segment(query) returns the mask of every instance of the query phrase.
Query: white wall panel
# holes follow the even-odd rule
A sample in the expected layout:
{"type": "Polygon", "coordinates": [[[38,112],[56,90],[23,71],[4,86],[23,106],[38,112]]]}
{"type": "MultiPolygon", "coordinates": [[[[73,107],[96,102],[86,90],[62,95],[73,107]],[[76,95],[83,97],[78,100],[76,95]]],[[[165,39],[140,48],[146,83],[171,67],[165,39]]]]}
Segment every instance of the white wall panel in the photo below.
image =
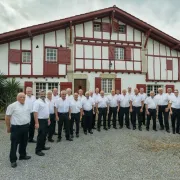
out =
{"type": "Polygon", "coordinates": [[[171,55],[177,57],[177,51],[173,50],[171,50],[171,55]]]}
{"type": "Polygon", "coordinates": [[[97,59],[101,59],[101,46],[94,46],[94,58],[97,59]]]}
{"type": "Polygon", "coordinates": [[[154,42],[154,55],[159,55],[159,42],[155,41],[154,42]]]}
{"type": "Polygon", "coordinates": [[[87,37],[92,38],[93,36],[93,22],[91,21],[84,23],[85,31],[85,37],[87,37]]]}
{"type": "Polygon", "coordinates": [[[126,34],[120,34],[119,32],[119,40],[122,41],[126,41],[126,34]]]}
{"type": "Polygon", "coordinates": [[[76,30],[75,28],[76,36],[83,37],[83,24],[80,24],[75,26],[76,30]]]}
{"type": "Polygon", "coordinates": [[[141,42],[141,32],[135,29],[134,32],[135,37],[134,38],[135,42],[141,42]]]}
{"type": "Polygon", "coordinates": [[[94,69],[101,69],[101,60],[94,60],[94,69]]]}
{"type": "Polygon", "coordinates": [[[92,55],[92,46],[88,45],[85,45],[85,58],[93,58],[92,55]]]}
{"type": "Polygon", "coordinates": [[[76,68],[79,69],[83,69],[83,60],[81,60],[77,59],[76,62],[76,68]]]}
{"type": "Polygon", "coordinates": [[[139,71],[141,71],[141,62],[134,62],[134,70],[139,71]]]}
{"type": "Polygon", "coordinates": [[[141,50],[140,49],[134,48],[133,50],[132,48],[132,52],[134,49],[134,60],[139,60],[140,62],[141,58],[141,54],[140,56],[141,50]]]}
{"type": "Polygon", "coordinates": [[[10,66],[10,75],[20,75],[20,64],[15,64],[11,63],[9,64],[10,66]]]}
{"type": "Polygon", "coordinates": [[[76,58],[83,58],[83,45],[80,45],[76,44],[76,58]]]}
{"type": "Polygon", "coordinates": [[[85,69],[93,69],[93,62],[92,64],[93,60],[85,60],[85,69]]]}
{"type": "Polygon", "coordinates": [[[126,70],[125,65],[125,61],[115,61],[115,70],[126,70]]]}
{"type": "Polygon", "coordinates": [[[153,41],[150,37],[148,40],[147,46],[148,50],[148,54],[152,55],[153,53],[153,41]]]}
{"type": "Polygon", "coordinates": [[[133,41],[133,28],[127,25],[127,41],[133,41]]]}
{"type": "Polygon", "coordinates": [[[10,42],[10,49],[16,49],[20,50],[20,40],[16,41],[10,42]]]}
{"type": "Polygon", "coordinates": [[[66,47],[66,38],[65,29],[60,30],[56,31],[57,44],[58,48],[61,44],[63,47],[66,47]]]}
{"type": "MultiPolygon", "coordinates": [[[[109,61],[107,60],[102,60],[102,69],[107,69],[105,70],[109,69],[109,61]]],[[[112,67],[114,66],[112,61],[112,65],[111,69],[115,69],[112,67]]]]}
{"type": "Polygon", "coordinates": [[[109,17],[104,17],[103,19],[102,17],[102,22],[109,23],[110,23],[109,17]]]}
{"type": "Polygon", "coordinates": [[[172,60],[173,64],[173,80],[178,80],[178,58],[173,58],[173,62],[172,60]]]}
{"type": "Polygon", "coordinates": [[[109,51],[107,46],[103,46],[102,49],[102,59],[109,59],[109,51]]]}
{"type": "Polygon", "coordinates": [[[166,46],[166,48],[167,56],[171,56],[170,52],[170,48],[166,46]]]}
{"type": "Polygon", "coordinates": [[[160,55],[165,56],[166,56],[166,50],[165,45],[161,44],[160,45],[160,55]]]}
{"type": "Polygon", "coordinates": [[[28,39],[23,39],[22,42],[22,50],[31,50],[31,41],[28,37],[28,39]]]}
{"type": "Polygon", "coordinates": [[[94,38],[98,38],[101,39],[101,33],[103,32],[94,31],[94,38]]]}
{"type": "Polygon", "coordinates": [[[172,71],[168,70],[167,69],[167,74],[168,80],[172,80],[172,71]]]}
{"type": "Polygon", "coordinates": [[[66,75],[66,65],[64,64],[59,64],[59,75],[66,75]]]}
{"type": "Polygon", "coordinates": [[[44,53],[43,40],[43,35],[38,35],[40,36],[35,36],[33,39],[33,75],[43,75],[43,57],[44,53]],[[37,44],[39,47],[40,48],[36,48],[37,44]]]}
{"type": "Polygon", "coordinates": [[[161,78],[162,80],[166,80],[167,73],[166,68],[166,58],[160,58],[161,62],[161,78]]]}
{"type": "Polygon", "coordinates": [[[133,70],[133,62],[126,61],[126,66],[127,70],[133,70]]]}
{"type": "Polygon", "coordinates": [[[3,74],[8,75],[8,44],[4,44],[0,45],[0,70],[3,74]]]}
{"type": "Polygon", "coordinates": [[[180,57],[180,52],[178,52],[178,57],[180,57]]]}
{"type": "Polygon", "coordinates": [[[154,62],[153,57],[149,56],[147,57],[148,59],[148,75],[149,79],[154,79],[154,69],[153,62],[153,60],[154,62]]]}
{"type": "Polygon", "coordinates": [[[54,32],[46,33],[45,36],[45,46],[56,46],[55,39],[55,32],[53,31],[54,32]]]}
{"type": "Polygon", "coordinates": [[[108,32],[103,32],[103,39],[110,39],[110,33],[108,32]]]}
{"type": "Polygon", "coordinates": [[[155,67],[154,71],[155,69],[155,79],[158,80],[160,79],[160,58],[159,57],[155,57],[154,59],[155,67]]]}
{"type": "Polygon", "coordinates": [[[112,31],[111,40],[117,40],[117,35],[118,37],[117,33],[113,32],[112,31]]]}
{"type": "Polygon", "coordinates": [[[120,21],[117,22],[122,25],[126,25],[126,24],[120,21]]]}
{"type": "Polygon", "coordinates": [[[31,65],[29,64],[22,64],[21,67],[21,74],[24,75],[31,75],[31,65]]]}

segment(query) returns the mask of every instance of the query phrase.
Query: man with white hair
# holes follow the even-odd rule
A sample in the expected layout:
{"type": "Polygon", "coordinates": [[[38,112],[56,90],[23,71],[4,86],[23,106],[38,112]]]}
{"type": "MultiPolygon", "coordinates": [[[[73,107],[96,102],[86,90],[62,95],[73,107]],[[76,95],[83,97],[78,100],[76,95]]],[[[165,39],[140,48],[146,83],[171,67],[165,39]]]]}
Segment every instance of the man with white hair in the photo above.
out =
{"type": "MultiPolygon", "coordinates": [[[[132,88],[130,87],[128,87],[127,95],[128,95],[130,99],[134,94],[132,91],[132,88]]],[[[133,123],[132,116],[132,112],[130,112],[130,118],[132,125],[133,123]]]]}
{"type": "Polygon", "coordinates": [[[7,109],[5,118],[7,130],[8,133],[11,133],[10,137],[11,143],[11,147],[10,154],[9,159],[10,157],[11,167],[14,168],[17,166],[16,160],[17,162],[17,157],[16,152],[17,154],[18,143],[19,145],[19,153],[20,155],[19,160],[27,160],[31,158],[30,156],[27,156],[26,149],[28,141],[28,134],[30,119],[30,113],[31,111],[28,106],[25,102],[25,94],[23,93],[19,93],[17,96],[17,101],[9,105],[7,109]]]}
{"type": "Polygon", "coordinates": [[[32,143],[36,143],[36,141],[34,139],[35,126],[34,115],[32,109],[33,111],[33,103],[34,103],[36,99],[35,96],[32,95],[32,89],[31,87],[27,87],[26,90],[26,95],[25,102],[28,106],[30,110],[30,119],[29,134],[29,142],[32,143]]]}
{"type": "Polygon", "coordinates": [[[67,88],[66,91],[67,95],[66,96],[67,99],[71,101],[72,100],[73,100],[72,90],[69,88],[67,88]]]}
{"type": "MultiPolygon", "coordinates": [[[[147,97],[147,95],[148,94],[144,93],[144,88],[140,88],[140,92],[138,93],[143,97],[144,101],[147,97]]],[[[146,110],[144,105],[143,108],[143,112],[141,114],[142,122],[144,126],[145,124],[145,112],[146,110]]]]}
{"type": "Polygon", "coordinates": [[[172,92],[172,88],[168,88],[167,90],[167,94],[170,101],[174,96],[174,93],[172,92]]]}
{"type": "Polygon", "coordinates": [[[157,99],[158,111],[158,117],[160,125],[160,130],[164,130],[164,125],[165,124],[166,131],[169,133],[170,133],[169,126],[168,118],[169,116],[169,107],[168,109],[169,100],[170,100],[167,94],[163,93],[163,89],[162,88],[158,88],[158,93],[155,97],[156,101],[157,99]],[[164,123],[163,122],[163,117],[164,115],[164,123]],[[163,113],[163,116],[162,115],[163,113]]]}

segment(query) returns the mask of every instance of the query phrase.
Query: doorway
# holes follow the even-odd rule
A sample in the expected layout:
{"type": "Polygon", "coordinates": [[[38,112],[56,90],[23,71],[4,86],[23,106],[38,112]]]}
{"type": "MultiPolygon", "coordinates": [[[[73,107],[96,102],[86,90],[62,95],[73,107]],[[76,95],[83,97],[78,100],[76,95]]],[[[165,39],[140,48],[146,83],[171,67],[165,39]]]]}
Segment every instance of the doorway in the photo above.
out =
{"type": "Polygon", "coordinates": [[[82,89],[83,90],[83,94],[85,94],[86,90],[86,79],[74,79],[74,92],[78,92],[79,89],[82,89]]]}

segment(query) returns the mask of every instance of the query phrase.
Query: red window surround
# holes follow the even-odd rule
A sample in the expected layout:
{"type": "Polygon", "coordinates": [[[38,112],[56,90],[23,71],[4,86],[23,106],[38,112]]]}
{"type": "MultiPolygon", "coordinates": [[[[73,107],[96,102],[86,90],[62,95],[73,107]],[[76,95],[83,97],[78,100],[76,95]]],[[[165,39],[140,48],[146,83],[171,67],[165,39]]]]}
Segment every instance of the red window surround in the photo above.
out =
{"type": "Polygon", "coordinates": [[[173,70],[172,60],[166,60],[167,71],[168,70],[173,70]]]}
{"type": "Polygon", "coordinates": [[[111,32],[111,24],[109,23],[101,22],[103,23],[99,22],[93,22],[93,29],[95,32],[94,26],[95,24],[99,24],[100,26],[100,31],[105,32],[111,32]]]}

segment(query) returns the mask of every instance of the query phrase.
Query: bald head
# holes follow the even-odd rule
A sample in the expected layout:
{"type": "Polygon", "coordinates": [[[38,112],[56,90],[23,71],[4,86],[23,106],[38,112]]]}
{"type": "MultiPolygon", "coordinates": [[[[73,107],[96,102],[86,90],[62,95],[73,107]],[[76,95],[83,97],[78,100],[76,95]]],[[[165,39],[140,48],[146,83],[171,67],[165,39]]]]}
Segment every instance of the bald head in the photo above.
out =
{"type": "Polygon", "coordinates": [[[139,91],[136,87],[134,90],[135,95],[138,95],[139,91]]]}
{"type": "Polygon", "coordinates": [[[95,91],[96,94],[100,93],[99,92],[99,88],[96,88],[95,91]]]}
{"type": "Polygon", "coordinates": [[[17,101],[22,104],[24,104],[25,100],[25,94],[23,93],[18,93],[17,97],[17,101]]]}
{"type": "Polygon", "coordinates": [[[67,88],[66,93],[70,96],[72,92],[73,91],[69,88],[67,88]]]}
{"type": "Polygon", "coordinates": [[[101,98],[102,97],[104,97],[104,91],[100,91],[101,98]]]}
{"type": "Polygon", "coordinates": [[[59,89],[55,88],[53,90],[53,94],[55,97],[58,93],[58,90],[59,89]]]}

